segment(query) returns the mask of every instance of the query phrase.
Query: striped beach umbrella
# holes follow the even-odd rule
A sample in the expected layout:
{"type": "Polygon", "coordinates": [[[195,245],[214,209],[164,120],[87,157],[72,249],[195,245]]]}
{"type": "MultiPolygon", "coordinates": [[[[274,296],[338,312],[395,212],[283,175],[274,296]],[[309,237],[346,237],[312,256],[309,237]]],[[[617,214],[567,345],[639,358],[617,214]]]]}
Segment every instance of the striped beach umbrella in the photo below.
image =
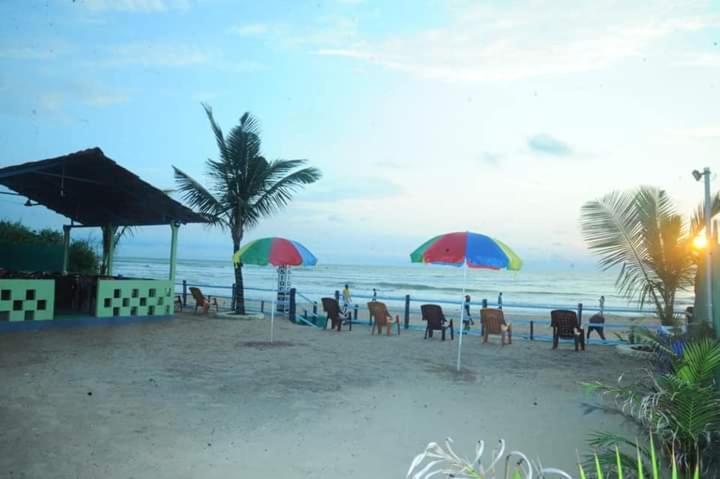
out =
{"type": "Polygon", "coordinates": [[[502,269],[517,271],[521,269],[522,263],[520,257],[505,244],[500,241],[485,235],[471,232],[454,232],[434,237],[424,243],[410,254],[411,261],[417,263],[426,263],[459,266],[466,265],[471,268],[481,268],[497,270],[502,269]]]}
{"type": "Polygon", "coordinates": [[[233,255],[233,262],[236,264],[240,263],[265,266],[269,264],[275,266],[314,266],[317,262],[317,258],[306,248],[298,242],[278,237],[269,237],[252,241],[244,246],[233,255]]]}
{"type": "MultiPolygon", "coordinates": [[[[298,242],[278,237],[270,237],[258,239],[246,244],[233,255],[233,262],[236,266],[238,263],[265,266],[269,264],[278,267],[279,275],[284,273],[287,280],[288,276],[287,266],[315,266],[318,259],[306,248],[298,242]]],[[[271,315],[270,342],[273,343],[274,319],[275,308],[273,304],[271,315]]],[[[282,293],[278,292],[278,298],[282,293]]],[[[282,294],[287,294],[286,290],[282,294]]]]}
{"type": "MultiPolygon", "coordinates": [[[[447,265],[459,267],[463,266],[464,273],[463,288],[462,294],[464,299],[467,276],[467,268],[481,268],[495,270],[505,269],[513,271],[521,270],[522,262],[519,256],[503,243],[486,235],[469,232],[454,232],[433,237],[424,243],[410,254],[410,262],[447,265]]],[[[460,371],[464,320],[464,307],[461,306],[460,325],[460,334],[458,343],[457,370],[460,371]]]]}

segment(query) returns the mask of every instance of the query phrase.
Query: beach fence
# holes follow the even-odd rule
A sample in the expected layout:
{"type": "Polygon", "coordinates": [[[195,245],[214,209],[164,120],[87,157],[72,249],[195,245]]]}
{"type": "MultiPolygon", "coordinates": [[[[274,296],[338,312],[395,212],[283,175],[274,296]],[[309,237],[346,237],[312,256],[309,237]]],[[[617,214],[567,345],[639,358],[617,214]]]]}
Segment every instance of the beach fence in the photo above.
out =
{"type": "MultiPolygon", "coordinates": [[[[502,309],[508,321],[513,324],[513,338],[531,341],[552,341],[552,331],[550,327],[550,311],[559,309],[575,311],[587,335],[590,324],[588,319],[600,310],[599,306],[589,303],[566,304],[554,303],[530,303],[507,301],[501,292],[495,297],[470,303],[472,324],[465,334],[473,336],[481,336],[480,309],[488,307],[502,309]]],[[[324,314],[320,302],[321,297],[334,297],[340,301],[340,290],[327,293],[312,291],[300,291],[295,288],[285,291],[270,289],[244,287],[246,311],[269,313],[272,302],[282,293],[288,297],[286,317],[291,321],[299,324],[315,326],[315,318],[324,314]]],[[[617,334],[627,336],[635,328],[654,330],[659,326],[653,309],[605,305],[603,309],[605,320],[604,324],[592,324],[593,328],[602,326],[606,339],[602,341],[596,331],[591,334],[588,344],[613,345],[622,343],[617,334]]],[[[398,315],[405,330],[424,332],[425,326],[421,318],[421,304],[437,304],[443,307],[446,318],[454,320],[456,334],[460,328],[460,311],[464,302],[407,295],[397,296],[378,295],[374,298],[385,303],[393,316],[398,315]]],[[[218,300],[221,310],[233,310],[234,286],[203,284],[190,284],[184,280],[176,284],[176,292],[181,298],[184,306],[194,306],[189,290],[191,286],[203,288],[218,300]]],[[[354,324],[371,326],[371,319],[366,303],[373,299],[372,295],[353,294],[354,303],[349,310],[354,324]]],[[[678,305],[676,311],[678,315],[684,314],[686,305],[678,305]]]]}

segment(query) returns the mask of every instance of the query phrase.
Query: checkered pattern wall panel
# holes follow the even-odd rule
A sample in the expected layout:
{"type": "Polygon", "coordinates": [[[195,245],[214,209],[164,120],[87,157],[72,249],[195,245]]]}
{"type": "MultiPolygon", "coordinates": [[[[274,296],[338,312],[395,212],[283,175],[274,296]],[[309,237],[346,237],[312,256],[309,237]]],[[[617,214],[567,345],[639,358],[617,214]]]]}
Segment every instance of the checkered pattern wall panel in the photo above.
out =
{"type": "Polygon", "coordinates": [[[0,279],[0,321],[50,320],[54,318],[54,300],[55,284],[54,280],[30,280],[0,279]]]}
{"type": "Polygon", "coordinates": [[[170,315],[174,313],[173,296],[174,287],[172,281],[166,280],[129,280],[99,280],[97,297],[96,316],[101,318],[106,317],[146,316],[161,315],[170,315]]]}

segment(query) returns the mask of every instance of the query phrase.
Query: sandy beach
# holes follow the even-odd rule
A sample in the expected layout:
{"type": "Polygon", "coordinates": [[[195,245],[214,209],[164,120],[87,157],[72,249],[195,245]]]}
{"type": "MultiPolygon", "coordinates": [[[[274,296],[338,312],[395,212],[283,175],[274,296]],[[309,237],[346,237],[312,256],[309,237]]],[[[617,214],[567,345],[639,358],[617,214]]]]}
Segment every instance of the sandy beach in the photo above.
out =
{"type": "Polygon", "coordinates": [[[462,374],[454,373],[456,342],[423,339],[421,333],[409,332],[398,337],[370,336],[368,326],[355,326],[352,332],[332,332],[297,326],[282,319],[276,320],[275,345],[267,344],[269,321],[231,321],[184,314],[172,319],[121,325],[70,328],[0,334],[0,448],[0,475],[10,478],[240,478],[249,477],[336,478],[403,478],[412,459],[429,442],[451,436],[469,453],[478,438],[492,443],[500,438],[546,464],[574,471],[576,450],[586,451],[585,437],[594,430],[631,431],[619,416],[588,409],[582,404],[589,399],[576,383],[591,380],[614,381],[618,375],[637,370],[639,365],[604,346],[593,346],[578,354],[567,344],[552,352],[548,343],[519,341],[501,348],[496,337],[485,346],[478,337],[465,337],[462,374]]]}

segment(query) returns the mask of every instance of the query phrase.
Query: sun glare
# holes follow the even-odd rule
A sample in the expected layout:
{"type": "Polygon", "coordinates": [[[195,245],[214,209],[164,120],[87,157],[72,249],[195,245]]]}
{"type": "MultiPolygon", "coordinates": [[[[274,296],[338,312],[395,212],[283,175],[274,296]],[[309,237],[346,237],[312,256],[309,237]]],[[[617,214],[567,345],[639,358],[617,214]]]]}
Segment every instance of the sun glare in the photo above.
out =
{"type": "Polygon", "coordinates": [[[704,233],[705,232],[698,234],[693,240],[693,247],[698,250],[704,250],[707,246],[708,242],[707,237],[704,233]]]}

